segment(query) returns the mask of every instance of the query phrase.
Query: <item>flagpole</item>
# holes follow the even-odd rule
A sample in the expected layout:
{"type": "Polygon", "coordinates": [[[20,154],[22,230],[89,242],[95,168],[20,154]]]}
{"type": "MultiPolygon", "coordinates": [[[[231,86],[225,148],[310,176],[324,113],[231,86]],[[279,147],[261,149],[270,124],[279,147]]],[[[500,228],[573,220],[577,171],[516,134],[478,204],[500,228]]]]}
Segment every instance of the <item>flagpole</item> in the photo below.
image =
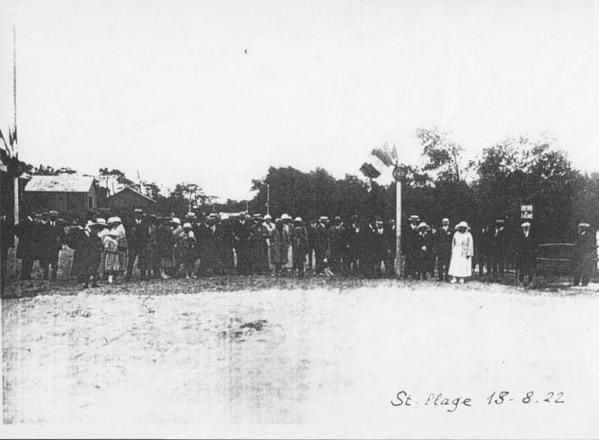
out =
{"type": "MultiPolygon", "coordinates": [[[[16,79],[16,25],[13,21],[13,130],[14,142],[12,146],[14,158],[18,160],[18,146],[17,123],[17,93],[16,88],[17,84],[16,79]]],[[[19,176],[14,176],[14,223],[15,225],[19,223],[20,215],[19,204],[19,176]]]]}

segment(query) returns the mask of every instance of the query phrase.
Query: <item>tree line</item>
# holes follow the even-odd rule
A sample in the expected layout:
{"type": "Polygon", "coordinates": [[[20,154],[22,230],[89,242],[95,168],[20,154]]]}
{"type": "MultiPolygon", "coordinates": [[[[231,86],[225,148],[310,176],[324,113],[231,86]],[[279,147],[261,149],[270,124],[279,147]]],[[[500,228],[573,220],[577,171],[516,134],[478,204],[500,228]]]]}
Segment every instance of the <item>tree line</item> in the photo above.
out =
{"type": "MultiPolygon", "coordinates": [[[[463,219],[479,228],[501,217],[514,224],[520,222],[520,206],[524,204],[533,205],[534,213],[533,223],[538,233],[546,239],[569,239],[579,221],[589,222],[595,227],[599,226],[599,173],[588,174],[576,169],[554,140],[547,138],[512,137],[484,148],[475,160],[465,161],[463,147],[452,140],[448,134],[438,129],[419,129],[416,134],[421,151],[421,159],[419,165],[398,164],[402,177],[402,210],[404,215],[417,214],[426,221],[436,224],[445,216],[456,222],[463,219]]],[[[153,182],[132,180],[118,169],[99,168],[97,182],[109,192],[117,185],[132,187],[157,201],[157,210],[163,214],[174,213],[181,216],[191,209],[200,212],[248,210],[252,212],[266,212],[268,185],[270,190],[270,212],[273,217],[286,213],[307,218],[357,215],[368,219],[377,216],[387,219],[395,217],[395,183],[385,185],[349,173],[339,180],[321,167],[307,173],[291,167],[270,167],[263,178],[251,180],[251,188],[255,193],[251,200],[229,200],[218,204],[215,197],[207,195],[197,183],[180,183],[168,194],[161,194],[159,186],[153,182]]],[[[41,165],[29,170],[34,174],[58,174],[76,172],[67,167],[57,169],[41,165]]]]}

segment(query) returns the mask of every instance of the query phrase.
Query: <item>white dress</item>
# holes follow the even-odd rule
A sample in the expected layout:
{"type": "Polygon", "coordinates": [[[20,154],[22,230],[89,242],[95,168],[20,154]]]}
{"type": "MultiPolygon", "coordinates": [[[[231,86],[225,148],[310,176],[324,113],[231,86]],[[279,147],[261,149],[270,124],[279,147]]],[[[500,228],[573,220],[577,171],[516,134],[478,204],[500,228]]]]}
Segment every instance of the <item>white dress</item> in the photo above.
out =
{"type": "Polygon", "coordinates": [[[473,236],[468,232],[462,232],[456,231],[452,241],[452,253],[448,273],[450,276],[462,278],[470,277],[472,273],[471,259],[473,255],[473,236]]]}

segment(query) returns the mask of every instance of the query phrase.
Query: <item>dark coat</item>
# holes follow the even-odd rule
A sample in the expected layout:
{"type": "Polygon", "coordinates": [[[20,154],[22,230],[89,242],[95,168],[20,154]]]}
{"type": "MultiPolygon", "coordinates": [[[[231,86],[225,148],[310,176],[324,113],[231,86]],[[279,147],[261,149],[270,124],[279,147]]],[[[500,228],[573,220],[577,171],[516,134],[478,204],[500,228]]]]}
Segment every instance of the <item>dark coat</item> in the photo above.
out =
{"type": "Polygon", "coordinates": [[[303,264],[308,250],[308,234],[306,228],[302,226],[294,226],[292,230],[291,238],[292,244],[292,255],[294,264],[303,264]]]}
{"type": "Polygon", "coordinates": [[[102,241],[97,234],[93,232],[85,235],[83,243],[81,259],[82,263],[82,274],[88,276],[97,274],[101,260],[101,256],[103,249],[102,241]]]}
{"type": "Polygon", "coordinates": [[[434,246],[436,255],[438,256],[440,260],[448,261],[451,256],[452,240],[454,231],[449,227],[446,232],[441,226],[434,235],[434,246]]]}
{"type": "Polygon", "coordinates": [[[378,260],[386,259],[387,253],[387,243],[388,239],[385,226],[381,230],[377,229],[375,225],[372,230],[372,236],[374,257],[378,260]]]}
{"type": "Polygon", "coordinates": [[[531,230],[526,238],[522,231],[518,231],[514,239],[516,258],[516,263],[519,270],[524,273],[529,273],[533,271],[535,266],[535,260],[536,240],[531,230]]]}
{"type": "Polygon", "coordinates": [[[127,241],[129,249],[134,250],[140,252],[144,249],[145,245],[148,238],[148,226],[146,221],[142,219],[138,225],[136,218],[134,219],[125,225],[127,241]]]}
{"type": "Polygon", "coordinates": [[[22,259],[34,259],[38,258],[39,253],[36,234],[36,226],[31,219],[27,218],[17,224],[14,228],[15,234],[19,238],[16,254],[17,258],[22,259]]]}
{"type": "MultiPolygon", "coordinates": [[[[329,231],[325,225],[319,222],[315,227],[312,228],[313,237],[313,241],[312,246],[317,252],[324,252],[328,249],[329,243],[329,231]]],[[[310,233],[310,230],[307,231],[310,233]]]]}
{"type": "Polygon", "coordinates": [[[419,233],[416,239],[416,246],[415,255],[417,272],[422,273],[433,273],[434,252],[433,254],[434,238],[430,232],[425,232],[423,233],[419,233]]]}
{"type": "Polygon", "coordinates": [[[586,232],[578,234],[576,238],[573,259],[574,268],[582,271],[586,273],[591,273],[593,269],[594,263],[597,257],[596,252],[597,252],[595,234],[588,231],[584,231],[586,232]]]}

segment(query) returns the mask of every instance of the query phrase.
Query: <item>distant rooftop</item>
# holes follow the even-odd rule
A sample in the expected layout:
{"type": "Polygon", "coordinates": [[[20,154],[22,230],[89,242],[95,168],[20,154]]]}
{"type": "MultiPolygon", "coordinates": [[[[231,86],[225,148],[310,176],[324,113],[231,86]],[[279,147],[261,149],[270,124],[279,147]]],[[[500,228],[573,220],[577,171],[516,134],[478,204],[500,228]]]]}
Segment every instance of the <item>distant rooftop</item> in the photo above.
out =
{"type": "Polygon", "coordinates": [[[73,174],[62,174],[64,175],[53,176],[33,175],[30,182],[26,185],[25,192],[88,192],[95,179],[91,176],[85,176],[73,174]]]}

